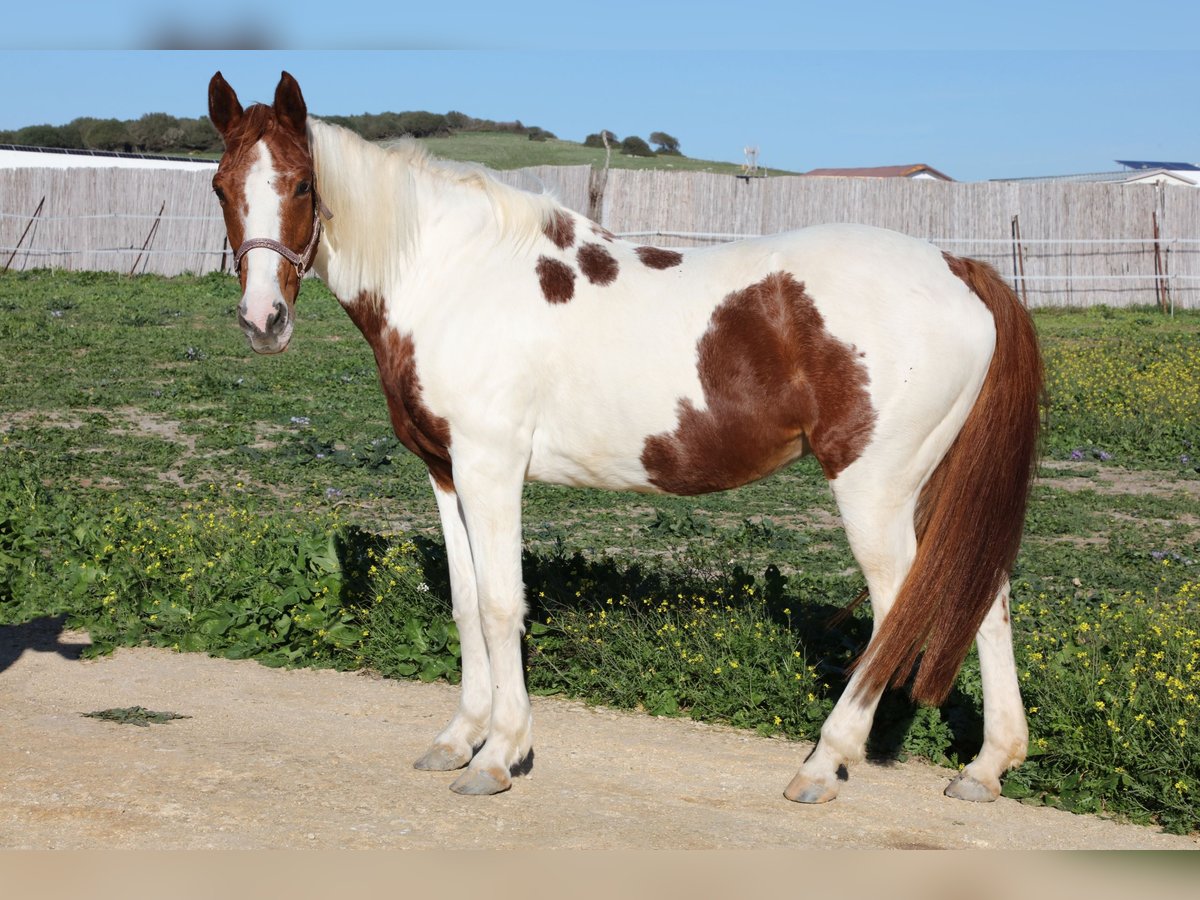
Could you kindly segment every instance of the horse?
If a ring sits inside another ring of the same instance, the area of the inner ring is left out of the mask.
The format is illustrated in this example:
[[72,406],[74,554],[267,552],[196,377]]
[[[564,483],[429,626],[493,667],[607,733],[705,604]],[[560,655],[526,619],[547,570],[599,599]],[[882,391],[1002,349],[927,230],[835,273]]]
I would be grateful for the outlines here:
[[1012,648],[1008,580],[1020,543],[1038,446],[1043,375],[1037,337],[1026,309],[991,267],[895,232],[856,225],[824,225],[711,247],[671,250],[626,242],[552,198],[505,186],[480,167],[437,161],[411,141],[381,147],[309,114],[297,80],[283,71],[272,104],[243,105],[219,71],[209,84],[209,113],[226,146],[213,180],[242,291],[236,317],[254,352],[282,353],[292,337],[301,282],[310,269],[328,286],[373,350],[392,426],[400,442],[426,464],[444,536],[463,665],[459,706],[414,768],[460,773],[449,787],[459,794],[486,795],[507,791],[532,752],[532,717],[520,653],[526,612],[521,561],[522,492],[525,481],[618,490],[693,495],[745,485],[811,453],[827,478],[870,596],[873,630],[843,692],[784,794],[789,800],[816,804],[834,799],[849,765],[861,760],[880,694],[909,683],[914,700],[943,703],[974,640],[977,645],[984,699],[983,747],[944,792],[971,802],[995,800],[1003,773],[1023,762],[1029,737]]

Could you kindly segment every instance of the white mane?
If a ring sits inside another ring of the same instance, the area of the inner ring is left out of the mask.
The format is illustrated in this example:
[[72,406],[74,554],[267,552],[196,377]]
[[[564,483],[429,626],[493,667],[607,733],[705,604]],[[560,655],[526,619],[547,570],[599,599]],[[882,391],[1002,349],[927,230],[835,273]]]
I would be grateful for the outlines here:
[[337,282],[358,285],[358,290],[381,291],[384,285],[396,283],[419,248],[421,224],[418,181],[433,190],[462,187],[478,192],[494,216],[498,238],[511,241],[516,249],[531,242],[563,207],[549,194],[532,194],[501,183],[480,166],[436,160],[415,140],[407,139],[384,146],[369,143],[351,131],[309,116],[308,133],[320,198],[335,216],[325,223],[325,240],[338,260]]

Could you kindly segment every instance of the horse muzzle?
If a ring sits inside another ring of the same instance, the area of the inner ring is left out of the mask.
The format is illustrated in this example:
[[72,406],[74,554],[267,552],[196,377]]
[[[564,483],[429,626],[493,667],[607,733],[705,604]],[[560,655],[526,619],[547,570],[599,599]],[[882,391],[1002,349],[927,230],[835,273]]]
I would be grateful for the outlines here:
[[294,325],[294,315],[286,302],[280,301],[274,302],[271,312],[261,324],[246,318],[246,305],[244,300],[238,308],[238,323],[248,338],[251,348],[256,353],[268,355],[284,352],[289,344]]

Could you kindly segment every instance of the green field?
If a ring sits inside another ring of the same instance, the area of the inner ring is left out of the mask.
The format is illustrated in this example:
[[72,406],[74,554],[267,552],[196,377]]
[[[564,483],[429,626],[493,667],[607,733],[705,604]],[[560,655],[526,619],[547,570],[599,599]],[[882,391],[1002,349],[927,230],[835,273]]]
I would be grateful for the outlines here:
[[[57,615],[91,632],[97,652],[143,643],[288,665],[364,666],[394,677],[457,678],[457,642],[449,611],[444,555],[424,469],[391,437],[370,351],[333,299],[316,283],[305,284],[293,348],[281,357],[254,357],[235,324],[236,284],[225,276],[161,278],[36,272],[0,275],[0,623]],[[1006,780],[1007,795],[1084,812],[1104,812],[1185,832],[1200,829],[1200,574],[1200,315],[1102,310],[1038,313],[1050,381],[1046,451],[1013,581],[1017,656],[1031,725],[1030,760]],[[805,460],[761,483],[705,498],[651,497],[529,485],[525,513],[530,688],[665,715],[688,715],[796,738],[812,738],[844,686],[844,669],[870,631],[863,609],[834,628],[828,619],[863,587],[818,468]],[[870,748],[879,757],[919,754],[952,766],[966,761],[979,745],[981,720],[978,667],[971,656],[946,706],[918,710],[896,691],[882,705]]]
[[[556,139],[535,142],[524,135],[505,132],[478,132],[464,131],[441,137],[425,137],[417,140],[436,157],[453,161],[478,163],[496,170],[505,170],[539,166],[566,166],[589,165],[602,170],[607,162],[604,150],[569,141]],[[608,160],[609,167],[620,169],[657,169],[671,171],[695,171],[725,174],[741,174],[744,168],[740,163],[695,159],[689,157],[668,155],[646,157],[626,156],[615,146]],[[761,168],[760,174],[769,176],[798,174],[784,170]],[[196,156],[219,159],[220,153],[201,153]]]
[[[586,147],[581,144],[563,140],[531,141],[527,136],[498,132],[460,132],[447,137],[421,138],[420,142],[435,156],[444,159],[480,163],[491,168],[501,170],[545,165],[550,166],[590,165],[600,169],[604,168],[606,155],[603,149]],[[626,156],[614,147],[609,164],[613,168],[636,169],[662,169],[670,171],[699,171],[738,175],[743,170],[741,164],[695,159],[683,156],[658,156],[648,157]],[[794,174],[779,170],[763,169],[766,175]]]

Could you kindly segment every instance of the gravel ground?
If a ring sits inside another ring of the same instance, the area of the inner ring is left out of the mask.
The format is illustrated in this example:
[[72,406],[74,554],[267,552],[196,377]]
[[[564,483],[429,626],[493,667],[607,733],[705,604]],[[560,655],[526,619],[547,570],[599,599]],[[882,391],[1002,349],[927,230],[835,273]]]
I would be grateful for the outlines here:
[[[0,629],[0,848],[82,849],[315,848],[585,848],[589,849],[832,848],[1199,849],[1200,839],[1002,800],[980,806],[942,797],[948,771],[915,762],[857,765],[837,800],[816,808],[789,803],[781,794],[809,747],[726,728],[597,708],[553,698],[535,698],[535,754],[532,770],[505,795],[463,798],[447,790],[454,774],[417,772],[410,765],[456,708],[457,687],[385,680],[350,672],[268,669],[257,664],[146,648],[120,650],[110,657],[88,662],[77,657],[86,635],[60,631],[55,619]],[[84,717],[80,713],[135,705],[191,717],[141,728]]]

